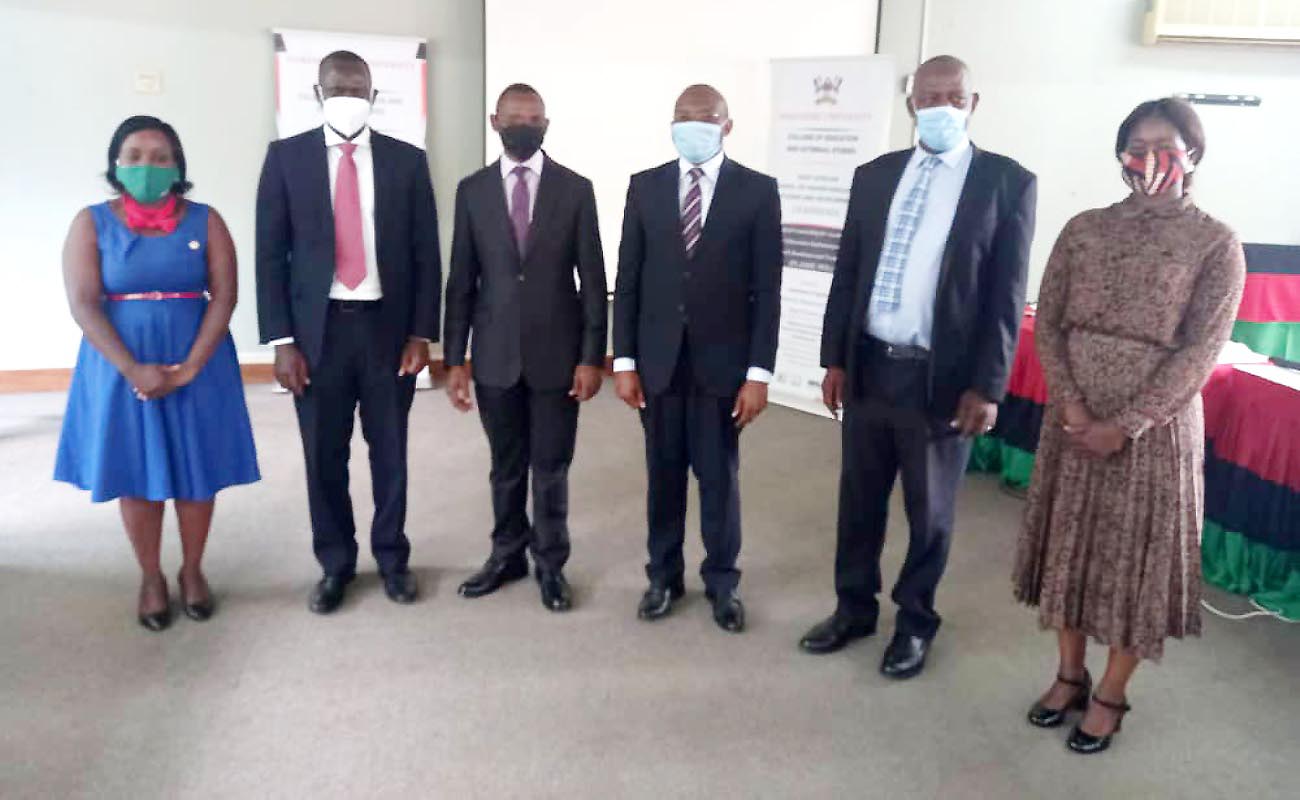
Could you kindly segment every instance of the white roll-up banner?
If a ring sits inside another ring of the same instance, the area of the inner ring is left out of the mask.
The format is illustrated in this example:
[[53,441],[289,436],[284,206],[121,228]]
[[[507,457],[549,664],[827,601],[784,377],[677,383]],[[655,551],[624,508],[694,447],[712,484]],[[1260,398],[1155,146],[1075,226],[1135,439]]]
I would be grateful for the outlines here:
[[277,135],[284,138],[324,124],[321,109],[314,92],[320,61],[331,52],[342,50],[354,52],[366,61],[370,68],[373,87],[378,92],[370,120],[372,129],[424,149],[426,145],[428,82],[426,40],[422,38],[278,29],[273,28]]
[[772,171],[779,183],[782,211],[785,265],[783,274],[780,342],[770,394],[771,401],[812,413],[830,416],[821,400],[820,344],[823,318],[855,168],[886,152],[891,113],[896,94],[894,64],[889,56],[858,57],[773,60],[772,65]]

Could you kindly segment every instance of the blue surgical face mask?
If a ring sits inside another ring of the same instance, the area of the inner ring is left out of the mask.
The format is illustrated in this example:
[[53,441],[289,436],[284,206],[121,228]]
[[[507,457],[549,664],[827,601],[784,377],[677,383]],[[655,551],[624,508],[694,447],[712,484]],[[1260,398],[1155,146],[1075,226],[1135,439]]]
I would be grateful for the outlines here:
[[722,125],[696,121],[685,121],[672,123],[672,136],[675,147],[681,156],[692,164],[703,164],[718,154],[722,148]]
[[938,153],[947,152],[960,144],[966,134],[966,127],[969,115],[968,110],[946,105],[916,110],[916,122],[919,139],[929,149]]

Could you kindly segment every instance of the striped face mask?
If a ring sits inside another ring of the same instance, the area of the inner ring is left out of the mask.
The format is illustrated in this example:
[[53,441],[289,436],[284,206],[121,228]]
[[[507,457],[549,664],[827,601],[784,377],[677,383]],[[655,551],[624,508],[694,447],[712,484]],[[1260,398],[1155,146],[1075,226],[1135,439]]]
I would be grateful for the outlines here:
[[1170,147],[1150,150],[1143,155],[1124,153],[1121,158],[1124,180],[1132,189],[1148,196],[1155,196],[1163,193],[1182,181],[1194,168],[1186,150]]

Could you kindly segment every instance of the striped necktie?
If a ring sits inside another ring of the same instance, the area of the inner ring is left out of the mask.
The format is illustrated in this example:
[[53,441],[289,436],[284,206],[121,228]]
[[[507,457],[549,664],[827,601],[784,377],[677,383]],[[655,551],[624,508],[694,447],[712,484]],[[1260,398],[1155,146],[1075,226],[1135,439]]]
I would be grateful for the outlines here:
[[688,172],[692,182],[686,196],[681,216],[683,241],[688,259],[693,257],[702,234],[702,193],[700,185],[700,180],[704,173],[702,169],[695,167]]
[[940,162],[938,157],[930,155],[921,162],[917,178],[905,197],[899,214],[892,227],[888,232],[875,281],[871,304],[874,309],[881,311],[893,311],[900,307],[902,296],[903,276],[911,246],[924,212],[933,171]]

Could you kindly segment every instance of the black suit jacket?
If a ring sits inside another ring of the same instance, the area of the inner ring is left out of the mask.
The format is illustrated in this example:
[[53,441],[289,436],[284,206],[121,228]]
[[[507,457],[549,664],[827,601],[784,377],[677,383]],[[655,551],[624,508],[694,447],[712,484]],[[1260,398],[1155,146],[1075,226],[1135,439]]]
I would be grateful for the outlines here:
[[[955,413],[961,393],[972,388],[995,403],[1004,399],[1024,307],[1029,250],[1035,225],[1036,177],[1010,158],[975,149],[943,255],[935,300],[931,346],[929,409],[943,419]],[[857,373],[858,347],[886,232],[888,215],[893,196],[913,150],[889,153],[856,169],[832,285],[825,313],[822,342],[822,366],[848,369],[851,387],[861,386]]]
[[[472,327],[472,366],[476,382],[505,389],[523,377],[531,388],[542,390],[569,389],[577,364],[604,368],[607,337],[607,290],[592,182],[546,157],[540,176],[525,257],[521,259],[510,222],[499,160],[464,179],[458,187],[445,324],[444,354],[448,366],[463,365]],[[575,286],[575,266],[581,281]]]
[[[322,355],[330,290],[336,269],[334,223],[324,131],[319,128],[270,144],[258,188],[256,230],[257,298],[261,343],[292,336],[312,367],[318,365]],[[372,131],[371,142],[375,190],[375,229],[377,260],[383,294],[381,318],[395,370],[404,344],[412,335],[437,342],[441,283],[441,272],[436,208],[426,157],[419,148]]]
[[678,160],[632,176],[625,211],[614,302],[614,357],[634,358],[646,392],[658,394],[669,388],[684,336],[688,342],[696,385],[709,394],[723,397],[737,393],[750,366],[773,370],[777,348],[783,259],[780,202],[776,180],[727,159],[723,161],[709,212],[693,258],[687,259],[681,230]]

